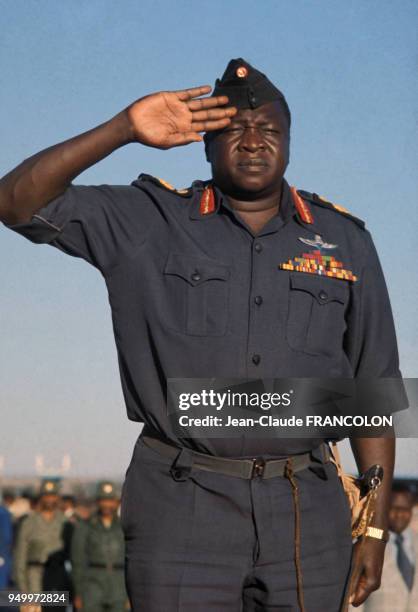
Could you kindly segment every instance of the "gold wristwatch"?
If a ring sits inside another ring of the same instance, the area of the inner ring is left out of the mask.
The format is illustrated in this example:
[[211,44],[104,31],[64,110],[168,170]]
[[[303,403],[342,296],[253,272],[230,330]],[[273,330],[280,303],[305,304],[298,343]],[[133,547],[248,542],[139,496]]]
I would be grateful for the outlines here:
[[389,540],[389,534],[387,530],[384,530],[376,527],[370,526],[368,526],[364,535],[367,537],[377,539],[386,542]]

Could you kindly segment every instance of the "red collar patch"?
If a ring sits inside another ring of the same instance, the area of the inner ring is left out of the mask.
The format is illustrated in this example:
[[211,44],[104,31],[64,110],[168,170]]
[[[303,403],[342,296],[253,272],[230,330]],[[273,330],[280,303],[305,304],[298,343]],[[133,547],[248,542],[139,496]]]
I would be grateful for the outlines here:
[[201,197],[199,210],[201,215],[205,215],[213,213],[215,210],[215,198],[213,189],[209,184],[204,189]]
[[291,192],[294,204],[299,216],[303,222],[309,224],[313,224],[313,217],[310,208],[306,202],[301,198],[297,192],[295,187],[290,187]]

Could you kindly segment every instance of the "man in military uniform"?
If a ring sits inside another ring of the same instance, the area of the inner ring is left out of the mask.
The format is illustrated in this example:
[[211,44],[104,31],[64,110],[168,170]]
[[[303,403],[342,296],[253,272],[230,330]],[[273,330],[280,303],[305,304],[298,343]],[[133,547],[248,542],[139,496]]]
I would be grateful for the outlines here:
[[[99,127],[28,158],[0,181],[0,220],[35,243],[48,243],[71,255],[83,258],[101,272],[107,284],[128,418],[145,423],[128,469],[122,496],[122,523],[126,539],[127,583],[133,610],[199,612],[282,610],[338,611],[349,571],[352,550],[349,507],[323,439],[179,438],[167,415],[167,378],[261,379],[295,377],[400,377],[394,326],[384,278],[370,235],[361,220],[311,193],[291,188],[284,178],[289,159],[291,113],[283,94],[260,72],[240,58],[230,62],[209,98],[210,86],[146,95]],[[129,186],[88,187],[70,184],[76,176],[123,145],[134,142],[163,149],[202,141],[201,131],[205,131],[205,151],[212,170],[212,180],[194,181],[190,189],[176,190],[163,181],[143,174]],[[351,441],[360,472],[377,463],[385,468],[385,481],[379,491],[374,519],[374,538],[368,537],[356,556],[361,577],[353,589],[353,602],[360,603],[378,586],[381,573],[394,452],[392,439],[360,439]],[[332,257],[323,257],[324,243],[335,247]]]
[[37,509],[25,517],[20,526],[17,538],[14,556],[14,572],[16,585],[23,592],[39,592],[45,590],[69,590],[70,583],[65,566],[65,562],[68,558],[68,552],[69,536],[66,531],[67,525],[63,513],[58,509],[59,497],[59,483],[53,479],[44,479],[41,484],[39,495],[39,503]]
[[86,521],[78,521],[73,535],[71,556],[75,597],[75,607],[90,612],[96,612],[108,610],[118,612],[126,609],[127,597],[124,574],[124,538],[117,512],[119,505],[119,501],[114,484],[105,480],[97,484],[97,513]]

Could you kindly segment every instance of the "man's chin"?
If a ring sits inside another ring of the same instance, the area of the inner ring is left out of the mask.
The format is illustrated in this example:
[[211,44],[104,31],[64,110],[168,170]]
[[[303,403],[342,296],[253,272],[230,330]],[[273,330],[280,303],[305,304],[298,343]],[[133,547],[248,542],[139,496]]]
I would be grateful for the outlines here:
[[233,183],[233,193],[230,194],[238,198],[247,199],[256,199],[264,197],[273,193],[276,189],[279,190],[280,188],[281,181],[274,183],[261,180],[259,176],[253,176],[249,175],[241,178]]

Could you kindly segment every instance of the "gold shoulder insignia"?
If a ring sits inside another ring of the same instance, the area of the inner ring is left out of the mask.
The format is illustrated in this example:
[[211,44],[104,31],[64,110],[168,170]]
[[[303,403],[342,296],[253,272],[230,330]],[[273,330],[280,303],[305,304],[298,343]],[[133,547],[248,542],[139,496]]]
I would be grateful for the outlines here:
[[322,196],[318,196],[321,201],[322,199],[322,201],[332,205],[334,208],[340,212],[351,214],[348,210],[348,209],[343,206],[339,204],[336,204],[330,201],[324,197]]
[[175,191],[175,188],[169,183],[163,179],[159,178],[160,177],[155,177],[163,186],[170,190]]
[[168,182],[161,178],[155,176],[155,180],[162,186],[170,191],[172,191],[180,195],[187,195],[190,193],[190,189],[186,188],[182,189],[177,189]]
[[192,196],[194,191],[193,185],[187,188],[177,189],[167,181],[161,178],[145,173],[141,173],[136,180],[131,183],[131,185],[139,187],[143,183],[150,182],[158,187],[176,194],[186,198]]

